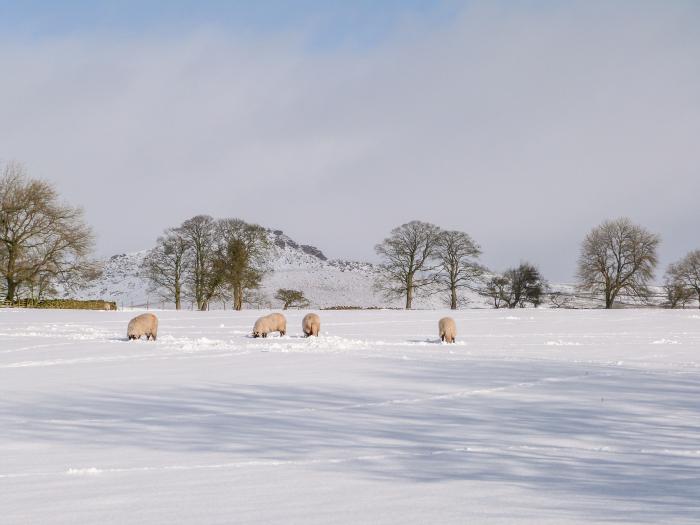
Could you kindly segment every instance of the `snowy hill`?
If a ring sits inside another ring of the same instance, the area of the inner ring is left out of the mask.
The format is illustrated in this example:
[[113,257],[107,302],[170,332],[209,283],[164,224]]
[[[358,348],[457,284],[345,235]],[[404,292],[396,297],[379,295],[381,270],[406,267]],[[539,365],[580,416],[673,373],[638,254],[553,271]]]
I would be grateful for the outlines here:
[[117,302],[119,307],[145,304],[148,299],[148,283],[138,275],[140,266],[148,251],[144,250],[133,253],[115,255],[104,261],[103,272],[101,277],[79,292],[79,299],[100,298]]
[[[263,308],[279,307],[279,302],[273,298],[277,288],[301,289],[309,300],[312,308],[325,308],[338,306],[351,307],[402,307],[402,300],[388,301],[373,289],[377,268],[372,263],[338,260],[329,260],[321,250],[311,245],[299,244],[279,230],[271,230],[269,234],[272,246],[270,272],[264,277],[261,289],[254,294],[247,306]],[[142,306],[147,305],[166,308],[170,306],[154,293],[149,293],[148,282],[139,276],[139,268],[148,251],[144,251],[115,255],[104,261],[104,275],[80,292],[80,298],[97,298],[116,301],[120,307]],[[435,296],[430,298],[415,300],[416,308],[439,308],[445,306],[442,297]],[[477,306],[486,306],[482,298],[474,294],[470,294],[468,303]],[[224,308],[224,303],[212,303],[211,308]],[[186,302],[186,309],[192,306]]]

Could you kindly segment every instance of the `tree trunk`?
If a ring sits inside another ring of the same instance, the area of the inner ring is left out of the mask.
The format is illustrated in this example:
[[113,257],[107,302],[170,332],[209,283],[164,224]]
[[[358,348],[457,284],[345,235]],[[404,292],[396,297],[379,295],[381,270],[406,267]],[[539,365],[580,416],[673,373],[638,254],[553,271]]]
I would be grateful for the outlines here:
[[7,286],[6,299],[9,303],[10,302],[14,301],[17,287],[17,283],[12,279],[8,277],[6,280],[7,282]]
[[176,310],[180,310],[181,308],[181,292],[179,284],[175,284],[175,291],[174,295],[175,301],[175,306]]
[[408,275],[406,285],[406,302],[405,309],[409,311],[412,307],[412,303],[414,291],[413,282],[413,275]]
[[451,288],[451,309],[456,311],[457,307],[457,291],[455,286],[453,285]]
[[612,309],[614,301],[614,296],[611,291],[607,290],[606,289],[605,300],[605,308],[608,309]]
[[243,294],[242,287],[239,283],[234,286],[234,308],[237,312],[238,311],[242,310],[242,300]]
[[8,246],[7,249],[8,253],[7,260],[7,265],[5,269],[5,273],[7,286],[6,295],[6,300],[10,302],[14,301],[18,283],[14,279],[15,272],[16,254],[13,246]]

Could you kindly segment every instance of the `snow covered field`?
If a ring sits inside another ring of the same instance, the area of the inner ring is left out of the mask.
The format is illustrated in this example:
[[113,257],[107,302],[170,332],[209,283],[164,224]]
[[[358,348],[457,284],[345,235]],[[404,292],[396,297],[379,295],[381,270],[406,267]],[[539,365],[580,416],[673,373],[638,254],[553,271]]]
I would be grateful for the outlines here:
[[0,523],[114,523],[422,523],[700,523],[700,312],[653,310],[581,311],[551,310],[471,310],[457,312],[458,345],[436,344],[437,319],[445,312],[429,311],[322,312],[322,338],[301,339],[299,325],[304,312],[289,312],[289,336],[264,340],[246,337],[258,312],[160,312],[159,341],[130,343],[124,338],[130,312],[0,310]]

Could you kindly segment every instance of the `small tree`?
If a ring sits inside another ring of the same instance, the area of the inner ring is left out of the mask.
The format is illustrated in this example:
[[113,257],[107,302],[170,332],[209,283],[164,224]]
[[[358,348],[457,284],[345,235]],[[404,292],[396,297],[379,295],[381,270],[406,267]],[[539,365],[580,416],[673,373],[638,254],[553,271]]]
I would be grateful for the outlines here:
[[573,296],[563,292],[558,291],[554,291],[549,293],[549,300],[553,308],[564,308],[564,309],[573,307]]
[[498,309],[507,305],[507,301],[509,285],[509,280],[507,277],[500,275],[495,275],[488,280],[484,289],[480,293],[484,296],[490,298],[493,302],[494,308]]
[[529,263],[521,263],[518,267],[507,270],[503,275],[496,275],[487,281],[486,286],[480,293],[493,301],[494,308],[509,307],[507,308],[524,307],[529,303],[536,307],[540,305],[547,286],[538,269]]
[[162,299],[174,302],[176,310],[181,310],[182,291],[185,277],[189,269],[188,265],[192,259],[188,257],[190,247],[181,230],[177,228],[165,230],[164,235],[158,238],[156,247],[152,249],[144,259],[141,270],[143,275],[151,282],[152,288]]
[[688,288],[681,282],[675,279],[671,276],[666,276],[664,283],[663,288],[666,299],[665,306],[672,308],[684,308],[688,302],[692,300],[694,295],[694,291]]
[[509,308],[522,307],[529,303],[536,307],[541,304],[543,295],[547,286],[538,269],[533,265],[529,263],[522,263],[516,268],[510,269],[505,272],[505,276],[508,280],[507,295],[507,304]]
[[51,295],[55,295],[58,291],[55,285],[56,284],[50,273],[46,272],[39,272],[36,276],[25,283],[22,288],[18,288],[17,295],[21,296],[26,294],[26,298],[34,302],[36,302],[46,298]]
[[431,266],[430,262],[435,256],[440,231],[438,227],[432,224],[419,221],[411,221],[392,230],[391,235],[381,243],[375,246],[375,251],[384,259],[380,269],[376,287],[388,297],[397,297],[406,296],[405,309],[411,309],[416,292],[436,283],[435,266]]
[[309,305],[309,301],[304,296],[303,292],[301,291],[290,289],[278,289],[274,297],[283,303],[283,310],[286,310],[290,307],[304,308]]
[[670,265],[667,271],[667,278],[674,286],[679,287],[696,296],[698,301],[698,308],[700,308],[700,250],[695,250],[690,252],[679,261]]
[[272,303],[269,297],[264,293],[259,290],[251,290],[246,293],[244,298],[244,302],[253,307],[257,309],[268,308],[272,308]]
[[20,286],[35,290],[50,291],[55,283],[71,288],[96,270],[95,264],[88,261],[87,257],[93,247],[93,234],[83,219],[83,210],[61,203],[57,192],[49,183],[28,178],[21,164],[11,163],[5,166],[0,181],[0,275],[4,282],[5,300],[14,301]]
[[659,236],[651,233],[642,227],[634,224],[628,218],[621,218],[616,220],[606,221],[591,231],[585,238],[582,244],[578,265],[579,286],[583,289],[603,294],[605,299],[605,308],[612,308],[617,297],[623,292],[646,300],[649,295],[648,284],[653,277],[657,261],[657,248],[660,241]]
[[464,288],[475,289],[475,282],[483,273],[483,269],[475,260],[481,253],[480,249],[468,234],[458,231],[442,231],[438,236],[435,252],[435,257],[439,266],[439,271],[437,278],[438,284],[449,293],[450,308],[454,310],[458,308],[458,291]]

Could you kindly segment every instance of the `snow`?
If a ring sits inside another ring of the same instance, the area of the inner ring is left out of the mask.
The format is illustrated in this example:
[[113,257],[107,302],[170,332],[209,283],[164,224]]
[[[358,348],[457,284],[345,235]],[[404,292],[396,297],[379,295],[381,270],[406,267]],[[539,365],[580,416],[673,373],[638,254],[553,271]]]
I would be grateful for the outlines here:
[[498,310],[455,311],[459,343],[450,346],[437,341],[437,321],[446,311],[322,311],[322,336],[308,339],[300,338],[302,311],[288,311],[288,336],[253,340],[248,333],[259,311],[161,312],[158,342],[126,342],[126,324],[135,312],[49,311],[0,309],[0,500],[2,523],[483,523],[493,524],[642,523],[697,523],[700,519],[700,325],[698,314],[680,310],[529,310],[510,315]]

